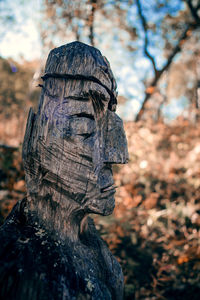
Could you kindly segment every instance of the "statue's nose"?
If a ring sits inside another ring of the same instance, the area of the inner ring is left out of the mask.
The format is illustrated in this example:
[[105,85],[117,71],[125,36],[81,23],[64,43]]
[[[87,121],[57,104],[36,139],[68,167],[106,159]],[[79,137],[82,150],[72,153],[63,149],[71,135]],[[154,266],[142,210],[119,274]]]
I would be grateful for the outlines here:
[[108,120],[108,127],[106,136],[105,140],[104,161],[105,163],[116,164],[123,164],[127,163],[129,158],[128,153],[128,151],[127,142],[122,120],[113,112],[109,112]]
[[128,155],[128,151],[126,143],[119,143],[116,148],[114,147],[107,147],[105,151],[105,158],[104,163],[113,164],[123,164],[127,163],[129,158]]

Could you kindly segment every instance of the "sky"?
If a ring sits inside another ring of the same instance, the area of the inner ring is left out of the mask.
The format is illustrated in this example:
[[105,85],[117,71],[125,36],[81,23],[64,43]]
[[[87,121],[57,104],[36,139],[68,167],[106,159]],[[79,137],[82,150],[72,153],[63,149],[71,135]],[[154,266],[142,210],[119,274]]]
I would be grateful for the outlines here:
[[21,30],[16,33],[9,31],[5,36],[2,42],[1,41],[0,51],[0,55],[6,58],[12,57],[14,60],[19,61],[23,58],[22,57],[26,60],[31,60],[40,58],[41,54],[41,48],[39,40],[39,34],[36,27],[35,22],[31,19],[29,19],[25,24],[21,26]]
[[[15,17],[16,21],[12,23],[12,21],[3,27],[1,25],[0,34],[1,41],[0,46],[0,55],[6,58],[11,57],[19,62],[23,55],[25,60],[30,60],[38,58],[41,56],[41,50],[39,32],[37,27],[37,23],[40,18],[40,8],[41,0],[26,0],[22,1],[24,5],[17,5],[19,1],[14,0],[9,2],[4,0],[0,0],[0,11],[3,12],[6,5],[8,11],[10,15]],[[5,15],[7,13],[5,10]],[[2,17],[4,16],[2,13]]]
[[[1,40],[0,47],[0,55],[5,58],[12,57],[15,61],[26,60],[32,60],[37,59],[44,61],[45,57],[41,46],[38,25],[42,21],[40,12],[42,0],[15,0],[11,1],[5,0],[0,0],[0,11],[5,11],[5,6],[14,17],[15,15],[16,22],[0,29],[0,36]],[[133,120],[135,115],[139,110],[141,104],[144,97],[144,88],[143,81],[145,72],[150,72],[150,61],[140,54],[143,48],[143,44],[140,39],[135,46],[139,49],[134,55],[120,47],[118,39],[113,38],[113,48],[105,47],[102,43],[102,49],[100,49],[110,62],[114,74],[118,83],[118,89],[119,95],[125,96],[128,100],[126,104],[118,107],[118,112],[121,117],[127,120]],[[172,104],[165,107],[163,111],[167,118],[172,115],[176,117],[180,113],[183,108],[183,104],[178,105],[172,101]],[[162,65],[163,60],[158,49],[153,53],[156,57],[158,65]],[[129,13],[130,22],[131,20],[132,14],[136,14],[136,10]],[[23,2],[23,5],[18,6],[19,1]],[[138,27],[142,26],[138,21]],[[105,38],[104,44],[108,43]],[[162,18],[162,14],[158,17]],[[106,39],[110,39],[108,35]],[[159,47],[163,47],[161,43]],[[155,16],[152,18],[159,18]]]

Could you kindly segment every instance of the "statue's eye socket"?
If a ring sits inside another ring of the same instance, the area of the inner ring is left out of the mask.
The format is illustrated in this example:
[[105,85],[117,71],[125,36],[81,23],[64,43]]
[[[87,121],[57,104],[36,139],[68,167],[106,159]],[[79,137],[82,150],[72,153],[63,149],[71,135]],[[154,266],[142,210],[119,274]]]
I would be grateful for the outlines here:
[[81,113],[73,115],[73,117],[82,118],[87,118],[93,120],[95,120],[93,115],[85,113]]
[[93,116],[88,114],[84,114],[86,113],[82,114],[74,115],[74,116],[70,118],[70,130],[73,135],[81,135],[85,136],[85,135],[89,136],[95,132],[96,128],[96,124]]

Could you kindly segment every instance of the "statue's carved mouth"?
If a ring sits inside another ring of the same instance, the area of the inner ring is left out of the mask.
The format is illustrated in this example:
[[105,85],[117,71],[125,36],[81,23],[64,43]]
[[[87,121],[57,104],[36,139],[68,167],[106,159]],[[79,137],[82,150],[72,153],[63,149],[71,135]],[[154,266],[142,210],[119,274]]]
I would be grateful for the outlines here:
[[111,185],[109,185],[103,188],[101,188],[101,193],[104,193],[110,191],[115,191],[116,186],[113,184]]

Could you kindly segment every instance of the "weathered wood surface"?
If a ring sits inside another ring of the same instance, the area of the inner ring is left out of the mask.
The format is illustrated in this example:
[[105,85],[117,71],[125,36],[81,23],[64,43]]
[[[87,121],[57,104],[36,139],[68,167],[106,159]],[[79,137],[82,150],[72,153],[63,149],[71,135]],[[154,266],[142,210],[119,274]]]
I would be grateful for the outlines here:
[[26,300],[47,299],[123,299],[123,275],[120,266],[96,231],[92,219],[87,216],[91,213],[106,215],[111,214],[114,208],[114,196],[115,190],[111,167],[112,163],[126,163],[128,158],[127,145],[121,119],[114,112],[116,104],[116,84],[108,62],[101,54],[99,50],[79,42],[74,42],[55,49],[50,52],[46,65],[41,95],[37,115],[30,109],[23,147],[23,159],[26,176],[27,192],[27,197],[16,205],[0,230],[0,299]]

